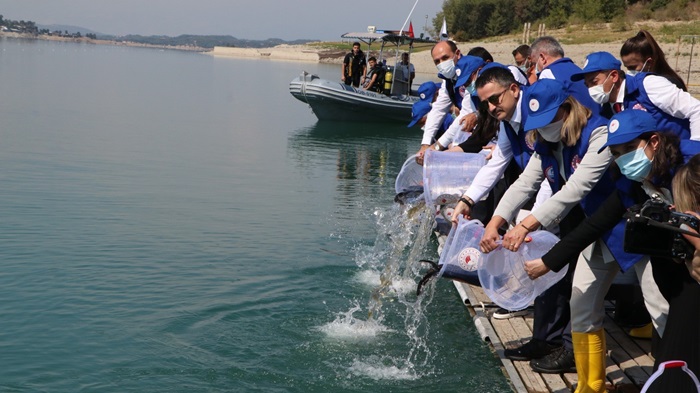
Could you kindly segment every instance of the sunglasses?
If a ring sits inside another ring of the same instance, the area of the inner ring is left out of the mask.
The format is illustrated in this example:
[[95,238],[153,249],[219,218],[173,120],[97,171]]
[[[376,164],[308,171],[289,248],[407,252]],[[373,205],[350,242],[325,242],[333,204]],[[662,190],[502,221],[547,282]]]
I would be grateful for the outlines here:
[[510,89],[506,89],[500,93],[492,95],[486,99],[487,102],[495,106],[500,105],[502,101],[504,94]]

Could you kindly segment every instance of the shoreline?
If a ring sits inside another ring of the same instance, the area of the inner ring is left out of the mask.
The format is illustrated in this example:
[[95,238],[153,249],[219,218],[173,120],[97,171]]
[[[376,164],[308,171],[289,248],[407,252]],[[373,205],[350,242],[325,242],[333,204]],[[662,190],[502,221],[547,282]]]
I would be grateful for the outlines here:
[[22,33],[6,32],[0,32],[0,39],[8,38],[13,39],[35,40],[39,40],[57,42],[67,42],[87,44],[120,46],[139,47],[158,49],[169,49],[194,52],[204,52],[211,51],[212,49],[200,47],[181,45],[182,46],[163,45],[159,45],[140,43],[135,42],[93,39],[85,37],[76,38],[74,37],[66,37],[42,35],[35,35]]
[[[215,46],[213,49],[188,45],[175,46],[93,39],[85,37],[76,38],[26,34],[22,33],[0,32],[0,38],[37,40],[134,47],[195,52],[213,56],[248,59],[286,61],[310,63],[341,64],[345,55],[350,49],[350,42],[347,49],[329,49],[308,45],[296,45],[284,44],[267,48],[248,48]],[[690,59],[688,53],[691,49],[688,41],[682,44],[664,41],[659,43],[669,63],[682,77],[688,79],[687,83],[691,94],[700,95],[700,72],[696,63],[689,71]],[[521,42],[518,36],[509,36],[494,40],[485,40],[466,42],[458,42],[457,45],[465,52],[470,48],[481,46],[487,48],[497,63],[513,64],[512,52]],[[619,51],[623,41],[615,41],[609,42],[598,42],[575,44],[562,43],[566,56],[582,68],[587,54],[598,51],[607,51],[616,55]],[[411,62],[415,67],[417,74],[435,76],[435,68],[429,50],[420,50],[411,54]],[[385,57],[392,58],[397,54],[391,48]],[[547,33],[556,37],[563,31],[550,31]],[[378,50],[372,50],[367,55],[378,55]]]

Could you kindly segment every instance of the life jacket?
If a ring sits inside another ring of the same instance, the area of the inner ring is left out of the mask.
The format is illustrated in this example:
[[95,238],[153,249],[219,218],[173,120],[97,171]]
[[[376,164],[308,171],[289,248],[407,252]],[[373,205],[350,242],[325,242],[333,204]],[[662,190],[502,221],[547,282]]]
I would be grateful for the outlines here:
[[550,70],[554,76],[555,79],[563,82],[567,87],[567,92],[583,105],[592,111],[594,115],[601,115],[602,106],[594,101],[593,100],[590,95],[588,89],[583,80],[572,82],[571,77],[574,73],[579,73],[583,70],[575,64],[570,58],[561,58],[548,65],[546,69]]
[[[640,260],[645,255],[627,253],[623,249],[625,226],[626,221],[623,217],[610,232],[604,236],[607,245],[623,272],[627,270]],[[644,200],[635,200],[632,196],[632,187],[639,187],[639,183],[622,176],[621,178],[616,181],[615,185],[620,198],[625,208],[629,208],[634,205],[644,202]],[[700,154],[700,141],[688,140],[687,139],[680,142],[680,151],[686,164],[694,155]]]
[[642,81],[649,75],[656,75],[652,73],[641,72],[634,76],[627,76],[626,81],[625,94],[623,104],[625,109],[633,109],[644,110],[651,114],[657,122],[657,130],[672,131],[682,139],[690,139],[690,121],[687,119],[679,119],[663,111],[651,102],[645,89]]
[[367,72],[366,79],[368,82],[372,78],[374,74],[378,74],[374,84],[369,90],[381,93],[383,92],[384,81],[385,71],[382,65],[378,63],[372,68]]
[[534,151],[534,146],[526,140],[526,133],[524,129],[524,125],[528,116],[527,106],[523,104],[526,88],[521,86],[520,101],[521,99],[521,120],[520,127],[517,133],[513,128],[508,121],[502,121],[505,131],[505,133],[510,143],[513,154],[513,158],[522,173],[528,162]]
[[361,67],[364,62],[364,53],[360,50],[356,56],[352,50],[345,59],[349,58],[349,62],[348,60],[347,66],[345,70],[346,76],[353,76],[353,70],[361,71]]

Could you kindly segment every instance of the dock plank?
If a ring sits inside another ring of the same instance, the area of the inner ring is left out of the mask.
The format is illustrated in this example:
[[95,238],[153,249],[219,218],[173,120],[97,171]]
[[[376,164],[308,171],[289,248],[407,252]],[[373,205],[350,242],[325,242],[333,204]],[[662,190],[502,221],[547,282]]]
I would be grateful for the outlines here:
[[[532,338],[533,310],[524,316],[501,320],[492,318],[492,314],[497,308],[480,287],[458,282],[453,283],[463,302],[468,309],[471,318],[483,340],[489,342],[492,350],[502,363],[502,370],[516,393],[546,393],[550,392],[563,393],[573,392],[577,383],[577,373],[553,374],[541,374],[533,371],[527,361],[512,361],[504,357],[504,349],[518,347]],[[631,338],[625,330],[614,323],[612,311],[609,311],[604,322],[608,354],[606,358],[606,373],[610,386],[623,388],[625,392],[639,392],[652,371],[654,361],[650,354],[650,341]],[[607,310],[614,310],[609,302]]]

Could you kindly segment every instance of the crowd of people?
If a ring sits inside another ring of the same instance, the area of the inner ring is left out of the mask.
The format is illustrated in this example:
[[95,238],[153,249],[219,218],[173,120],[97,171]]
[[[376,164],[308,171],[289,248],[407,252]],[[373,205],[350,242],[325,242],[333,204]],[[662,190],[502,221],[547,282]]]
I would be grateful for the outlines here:
[[[427,149],[488,154],[488,159],[454,207],[453,228],[460,216],[482,219],[486,227],[479,247],[485,254],[499,247],[517,252],[532,231],[543,229],[557,234],[561,241],[540,259],[525,262],[525,271],[533,279],[568,266],[567,276],[535,299],[533,338],[520,347],[507,349],[504,356],[517,361],[529,361],[533,370],[544,373],[578,372],[577,393],[604,392],[612,388],[606,385],[606,345],[603,327],[604,299],[619,272],[636,276],[646,306],[633,313],[647,313],[660,344],[654,349],[655,367],[669,360],[684,360],[691,371],[700,376],[700,319],[697,314],[700,297],[700,242],[692,221],[700,218],[700,102],[688,93],[682,79],[668,64],[658,44],[647,31],[642,31],[622,43],[619,57],[607,52],[590,53],[582,69],[567,57],[555,37],[545,36],[513,50],[513,66],[496,63],[484,47],[476,47],[463,54],[453,41],[441,41],[432,48],[431,55],[442,83],[427,82],[418,89],[421,100],[414,105],[412,124],[422,123],[423,135],[415,160],[422,165]],[[637,254],[623,247],[626,211],[651,200],[667,213],[673,210],[685,214],[680,230],[690,250],[685,261],[672,257],[669,249]],[[689,379],[661,377],[649,391],[696,392]],[[509,318],[518,312],[500,309],[493,317]]]

